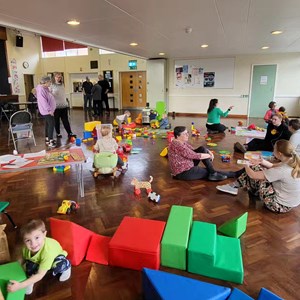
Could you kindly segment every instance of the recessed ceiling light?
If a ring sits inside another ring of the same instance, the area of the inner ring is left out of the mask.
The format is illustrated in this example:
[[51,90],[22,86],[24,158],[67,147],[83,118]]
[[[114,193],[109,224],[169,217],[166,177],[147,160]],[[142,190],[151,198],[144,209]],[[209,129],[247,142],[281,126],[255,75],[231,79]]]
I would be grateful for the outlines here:
[[276,35],[283,33],[283,31],[277,30],[273,31],[272,30],[271,34]]
[[74,19],[75,20],[71,20],[67,21],[67,24],[74,26],[81,24],[80,23],[80,22]]
[[137,43],[133,42],[129,44],[131,45],[129,46],[134,46],[132,47],[139,45]]
[[201,45],[202,48],[207,48],[209,46],[206,44]]
[[263,50],[269,49],[269,46],[264,46],[260,48]]
[[160,56],[164,56],[166,54],[164,52],[160,52],[159,54]]

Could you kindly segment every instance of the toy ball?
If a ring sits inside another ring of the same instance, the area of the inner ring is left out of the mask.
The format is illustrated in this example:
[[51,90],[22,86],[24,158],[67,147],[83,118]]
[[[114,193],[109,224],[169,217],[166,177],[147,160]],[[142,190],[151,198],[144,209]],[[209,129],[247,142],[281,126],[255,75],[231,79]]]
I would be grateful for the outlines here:
[[238,121],[238,126],[243,126],[243,121]]

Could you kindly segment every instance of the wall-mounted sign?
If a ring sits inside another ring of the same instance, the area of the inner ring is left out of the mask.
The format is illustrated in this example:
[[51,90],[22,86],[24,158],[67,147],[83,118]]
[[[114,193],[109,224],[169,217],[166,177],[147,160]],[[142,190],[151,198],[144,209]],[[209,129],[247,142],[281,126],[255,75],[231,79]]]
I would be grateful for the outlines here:
[[137,60],[129,60],[128,62],[128,66],[130,70],[136,70],[137,68]]

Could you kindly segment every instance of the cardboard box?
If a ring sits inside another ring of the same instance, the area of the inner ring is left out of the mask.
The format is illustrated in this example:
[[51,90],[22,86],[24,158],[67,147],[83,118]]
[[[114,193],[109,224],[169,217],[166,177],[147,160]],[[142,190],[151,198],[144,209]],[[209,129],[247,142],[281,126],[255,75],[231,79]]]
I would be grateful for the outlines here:
[[10,262],[10,256],[8,244],[7,239],[7,237],[4,231],[6,224],[2,224],[1,226],[0,224],[0,263]]

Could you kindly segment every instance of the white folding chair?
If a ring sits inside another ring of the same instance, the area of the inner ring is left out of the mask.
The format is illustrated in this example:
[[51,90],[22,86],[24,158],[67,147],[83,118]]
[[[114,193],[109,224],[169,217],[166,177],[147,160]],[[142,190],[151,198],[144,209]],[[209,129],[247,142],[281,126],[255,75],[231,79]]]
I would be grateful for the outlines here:
[[8,146],[10,143],[11,138],[13,141],[15,150],[17,150],[17,146],[16,142],[19,140],[30,139],[32,138],[35,146],[36,146],[35,138],[34,136],[33,129],[32,118],[31,114],[27,111],[18,111],[13,114],[10,118],[9,123],[9,129],[8,127],[9,132],[8,137]]

